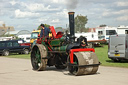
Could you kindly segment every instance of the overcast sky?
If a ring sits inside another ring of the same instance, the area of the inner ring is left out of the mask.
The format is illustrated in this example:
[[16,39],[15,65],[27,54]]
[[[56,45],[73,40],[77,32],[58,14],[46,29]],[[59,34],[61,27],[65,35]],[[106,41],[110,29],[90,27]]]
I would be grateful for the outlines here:
[[109,26],[116,26],[123,25],[128,26],[128,0],[0,0],[0,24],[1,26],[4,22],[7,26],[14,26],[15,30],[22,30],[26,29],[32,31],[33,29],[37,29],[38,26],[42,23],[50,24],[51,25],[57,27],[61,27],[66,28],[66,24],[68,24],[68,11],[75,11],[75,16],[78,14],[80,14],[88,17],[88,22],[86,25],[86,27],[96,27],[102,24],[105,24]]

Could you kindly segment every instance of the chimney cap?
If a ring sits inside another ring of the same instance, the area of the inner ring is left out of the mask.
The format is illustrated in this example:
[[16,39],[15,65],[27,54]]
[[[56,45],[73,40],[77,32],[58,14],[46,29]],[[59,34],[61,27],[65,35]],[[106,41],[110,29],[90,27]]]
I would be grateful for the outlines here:
[[68,14],[74,14],[76,12],[68,12]]

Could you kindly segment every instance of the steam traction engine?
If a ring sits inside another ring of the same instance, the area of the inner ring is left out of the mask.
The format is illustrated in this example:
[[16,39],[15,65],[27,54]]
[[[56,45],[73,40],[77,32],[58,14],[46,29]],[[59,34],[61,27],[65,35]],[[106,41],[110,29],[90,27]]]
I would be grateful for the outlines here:
[[53,26],[50,27],[51,33],[52,36],[39,38],[37,39],[37,43],[32,47],[31,56],[31,62],[34,70],[41,71],[46,69],[46,66],[54,66],[58,69],[64,69],[68,67],[69,72],[74,75],[92,74],[96,73],[98,69],[99,65],[99,62],[97,57],[93,48],[87,48],[87,40],[86,38],[81,36],[76,40],[75,41],[74,28],[74,12],[69,12],[69,20],[70,30],[70,34],[66,33],[65,36],[62,32],[58,32],[57,35]]

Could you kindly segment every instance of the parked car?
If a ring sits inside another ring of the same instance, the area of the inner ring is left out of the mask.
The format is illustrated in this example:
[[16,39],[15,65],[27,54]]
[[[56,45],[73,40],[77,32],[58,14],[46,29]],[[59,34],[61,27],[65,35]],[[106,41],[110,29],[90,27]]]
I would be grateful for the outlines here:
[[128,60],[128,34],[119,34],[117,35],[111,35],[109,39],[108,53],[108,57],[114,61],[127,60]]
[[29,54],[30,50],[30,46],[27,46],[21,45],[20,41],[21,42],[23,43],[22,40],[9,40],[7,41],[0,41],[0,54],[5,55],[3,56],[7,56],[11,53],[18,53],[22,54],[20,53]]

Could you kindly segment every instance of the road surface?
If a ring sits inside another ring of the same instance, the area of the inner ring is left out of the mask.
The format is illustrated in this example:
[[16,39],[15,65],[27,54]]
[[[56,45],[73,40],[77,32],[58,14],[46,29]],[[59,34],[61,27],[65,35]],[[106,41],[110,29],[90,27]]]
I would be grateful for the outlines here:
[[122,68],[112,67],[108,67],[100,66],[98,71],[97,74],[92,75],[76,76],[70,75],[67,69],[63,70],[58,70],[54,67],[47,67],[46,71],[39,71],[41,72],[33,71],[32,68],[31,63],[29,59],[24,59],[12,58],[0,57],[0,85],[128,85],[128,68]]

